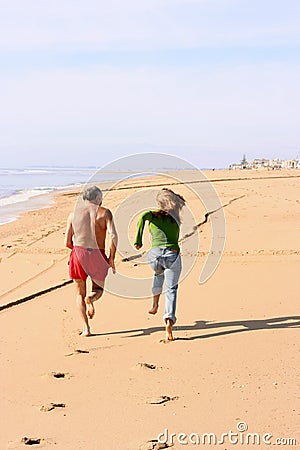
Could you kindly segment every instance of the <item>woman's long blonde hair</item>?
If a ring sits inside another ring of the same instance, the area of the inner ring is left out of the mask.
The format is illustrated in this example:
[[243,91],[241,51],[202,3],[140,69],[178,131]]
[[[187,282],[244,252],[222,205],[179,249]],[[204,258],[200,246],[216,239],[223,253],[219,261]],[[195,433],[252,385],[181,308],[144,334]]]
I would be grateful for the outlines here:
[[185,205],[185,199],[181,195],[177,194],[170,189],[164,188],[159,191],[157,195],[156,200],[160,208],[159,212],[154,213],[154,215],[165,217],[169,216],[175,220],[180,223],[180,214],[181,210]]

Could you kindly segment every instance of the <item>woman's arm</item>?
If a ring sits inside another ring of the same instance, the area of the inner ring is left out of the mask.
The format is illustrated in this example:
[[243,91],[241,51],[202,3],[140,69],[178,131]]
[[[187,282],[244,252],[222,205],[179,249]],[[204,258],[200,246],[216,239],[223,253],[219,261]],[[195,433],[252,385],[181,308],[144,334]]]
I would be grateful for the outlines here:
[[139,219],[137,225],[137,230],[135,238],[134,245],[138,251],[143,245],[142,238],[146,220],[150,221],[152,217],[152,212],[150,211],[147,212],[142,214]]

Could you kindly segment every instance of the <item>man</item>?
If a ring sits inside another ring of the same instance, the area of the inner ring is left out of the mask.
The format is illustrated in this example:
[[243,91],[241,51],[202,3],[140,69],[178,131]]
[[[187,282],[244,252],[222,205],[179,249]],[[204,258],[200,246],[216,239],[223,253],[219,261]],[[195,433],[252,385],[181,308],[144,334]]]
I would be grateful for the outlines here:
[[[115,263],[114,263],[118,238],[114,223],[112,214],[110,210],[102,206],[102,192],[98,187],[94,186],[85,189],[73,212],[68,217],[65,239],[65,245],[72,250],[70,255],[69,264],[69,270],[70,278],[74,280],[76,288],[76,300],[80,315],[84,323],[84,327],[81,336],[90,336],[91,332],[89,323],[89,319],[92,319],[95,313],[94,302],[100,298],[103,294],[105,279],[110,267],[115,274]],[[105,252],[105,242],[107,231],[110,236],[110,242],[109,257],[107,258]],[[92,281],[92,291],[87,296],[87,285],[86,280],[89,275]]]

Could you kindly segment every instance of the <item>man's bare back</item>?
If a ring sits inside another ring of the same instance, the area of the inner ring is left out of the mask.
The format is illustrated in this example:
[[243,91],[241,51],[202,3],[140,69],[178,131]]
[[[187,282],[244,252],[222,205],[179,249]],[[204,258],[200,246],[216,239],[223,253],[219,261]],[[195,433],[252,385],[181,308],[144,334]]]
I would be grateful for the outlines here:
[[88,204],[84,205],[76,210],[76,215],[73,215],[72,223],[74,236],[74,245],[89,248],[95,248],[104,249],[107,229],[107,222],[111,221],[112,217],[110,210],[101,206],[89,202]]

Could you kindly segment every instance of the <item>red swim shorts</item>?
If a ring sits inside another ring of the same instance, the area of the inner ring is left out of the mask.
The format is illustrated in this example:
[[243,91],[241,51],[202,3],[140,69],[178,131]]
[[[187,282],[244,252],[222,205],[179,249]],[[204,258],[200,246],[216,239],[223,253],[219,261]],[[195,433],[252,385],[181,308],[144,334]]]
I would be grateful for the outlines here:
[[89,275],[94,281],[104,281],[108,273],[109,266],[108,260],[103,249],[97,249],[87,248],[79,246],[74,246],[71,252],[68,264],[69,264],[69,274],[71,279],[80,279],[85,281]]

